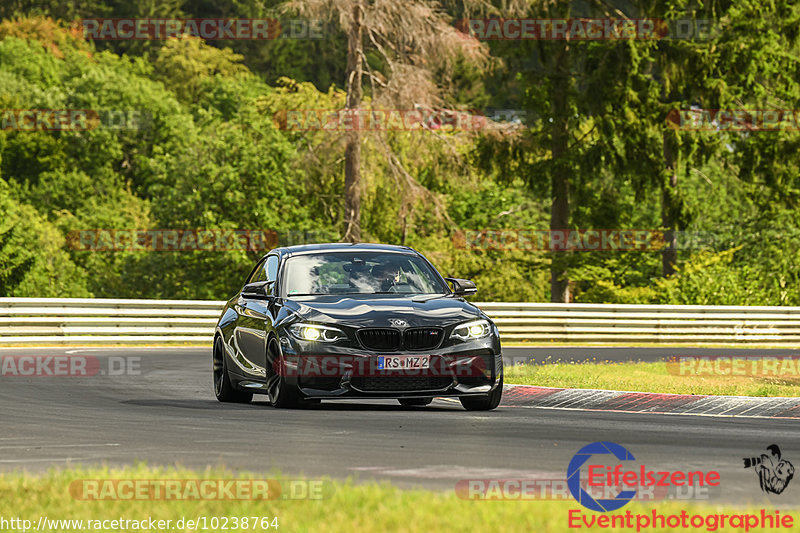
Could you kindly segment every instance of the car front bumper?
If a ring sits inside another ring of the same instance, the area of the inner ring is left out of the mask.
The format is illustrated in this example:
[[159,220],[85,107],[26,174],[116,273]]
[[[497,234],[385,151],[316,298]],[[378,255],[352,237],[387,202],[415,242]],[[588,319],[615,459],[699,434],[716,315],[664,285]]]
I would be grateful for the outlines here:
[[[287,336],[280,339],[284,359],[282,368],[288,384],[297,386],[304,397],[309,399],[382,398],[405,398],[439,396],[450,397],[485,395],[496,388],[502,375],[502,358],[499,339],[493,336],[482,339],[441,347],[434,350],[378,353],[350,347],[307,342]],[[395,355],[420,356],[430,356],[430,368],[426,370],[387,371],[377,369],[378,357]]]

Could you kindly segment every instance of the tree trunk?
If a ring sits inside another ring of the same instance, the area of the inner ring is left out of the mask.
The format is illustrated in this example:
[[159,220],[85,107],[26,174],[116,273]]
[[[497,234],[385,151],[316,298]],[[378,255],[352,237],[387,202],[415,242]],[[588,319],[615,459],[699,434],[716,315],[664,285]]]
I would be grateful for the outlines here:
[[[568,104],[568,85],[570,81],[569,50],[567,41],[559,41],[556,46],[551,104],[553,121],[552,125],[551,150],[553,164],[551,178],[551,194],[552,198],[550,223],[551,237],[554,231],[569,230],[569,187],[570,167],[567,160],[569,111]],[[551,244],[551,302],[566,303],[570,302],[570,292],[566,260],[566,251],[553,249]]]
[[663,140],[663,153],[667,177],[666,182],[662,181],[662,226],[664,230],[664,247],[662,251],[662,276],[667,277],[675,273],[675,266],[677,262],[677,220],[679,208],[676,201],[677,189],[677,166],[674,146],[670,142],[667,132]]
[[[357,242],[361,240],[360,214],[360,202],[361,198],[360,179],[361,135],[356,127],[347,134],[345,156],[345,211],[344,216],[345,228],[343,240],[349,242]],[[360,0],[354,3],[353,10],[353,21],[348,34],[347,77],[347,97],[346,108],[357,111],[362,101],[362,61],[363,9]],[[356,125],[359,121],[353,121]]]

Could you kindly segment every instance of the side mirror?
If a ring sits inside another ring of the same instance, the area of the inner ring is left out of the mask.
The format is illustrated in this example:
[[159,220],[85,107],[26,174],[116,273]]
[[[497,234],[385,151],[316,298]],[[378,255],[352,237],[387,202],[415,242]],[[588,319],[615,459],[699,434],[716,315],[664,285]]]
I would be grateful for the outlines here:
[[241,294],[243,298],[265,300],[272,296],[272,288],[274,284],[274,281],[261,281],[247,284],[243,288]]
[[476,294],[477,290],[475,283],[470,280],[465,279],[453,278],[444,278],[452,284],[453,291],[456,296],[468,296]]

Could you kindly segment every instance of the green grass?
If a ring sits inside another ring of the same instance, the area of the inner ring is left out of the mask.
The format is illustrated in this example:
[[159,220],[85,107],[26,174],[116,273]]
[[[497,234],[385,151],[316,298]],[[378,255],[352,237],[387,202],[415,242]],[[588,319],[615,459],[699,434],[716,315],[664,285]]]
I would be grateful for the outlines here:
[[518,365],[505,368],[505,382],[509,384],[520,384],[562,388],[576,388],[705,395],[724,395],[770,397],[778,396],[793,397],[800,397],[800,376],[770,377],[687,375],[683,376],[670,373],[665,362],[651,363],[591,363],[581,364],[559,363],[538,366],[532,365]]
[[[319,500],[271,501],[184,501],[146,500],[124,501],[116,500],[86,501],[74,499],[69,490],[70,482],[83,479],[212,479],[251,478],[248,474],[235,474],[219,469],[200,472],[181,469],[138,466],[116,470],[102,469],[53,471],[37,477],[18,473],[0,474],[0,518],[22,517],[34,521],[34,526],[42,514],[52,519],[142,519],[148,517],[175,521],[181,518],[239,516],[279,517],[279,532],[431,532],[448,531],[559,532],[567,530],[567,512],[572,509],[582,509],[588,517],[599,516],[570,501],[473,501],[461,499],[453,491],[402,490],[387,484],[356,484],[352,482],[328,482],[327,497]],[[744,509],[670,501],[662,503],[631,503],[619,511],[677,513],[683,510],[696,514],[707,514],[712,512],[743,513]],[[270,475],[261,477],[280,480],[280,476]],[[114,531],[135,531],[129,528]],[[249,531],[275,531],[255,529]]]

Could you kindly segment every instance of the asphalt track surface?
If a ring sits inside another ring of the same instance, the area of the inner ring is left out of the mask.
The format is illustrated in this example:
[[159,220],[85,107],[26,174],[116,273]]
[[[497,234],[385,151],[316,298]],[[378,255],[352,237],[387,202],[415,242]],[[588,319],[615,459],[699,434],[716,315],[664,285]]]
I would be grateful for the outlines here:
[[[96,465],[123,466],[142,460],[155,465],[179,465],[195,468],[223,465],[231,469],[266,473],[276,468],[289,475],[390,481],[400,486],[450,490],[462,479],[564,479],[568,461],[584,444],[604,440],[616,442],[630,450],[639,462],[654,470],[718,470],[722,477],[721,490],[711,498],[716,501],[758,503],[764,500],[754,473],[742,467],[742,457],[759,456],[770,443],[780,444],[785,458],[800,466],[800,421],[792,420],[641,414],[500,406],[496,411],[477,413],[462,411],[460,404],[440,399],[423,409],[404,409],[394,401],[328,402],[301,410],[280,410],[269,407],[260,397],[251,405],[219,404],[213,396],[208,348],[8,348],[0,350],[0,356],[32,354],[96,356],[102,370],[92,377],[40,377],[0,376],[0,470],[42,471],[54,466]],[[134,372],[111,375],[104,370],[110,359],[134,363]],[[782,496],[772,496],[774,504],[796,506],[798,487],[790,486]],[[524,356],[524,352],[506,349],[508,357]]]

